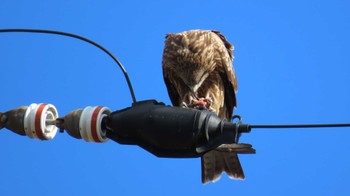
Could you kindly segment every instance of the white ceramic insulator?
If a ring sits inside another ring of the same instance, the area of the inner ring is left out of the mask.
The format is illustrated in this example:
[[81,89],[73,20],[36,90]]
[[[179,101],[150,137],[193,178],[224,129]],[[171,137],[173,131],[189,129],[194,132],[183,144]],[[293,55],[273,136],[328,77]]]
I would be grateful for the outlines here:
[[106,136],[106,131],[102,129],[101,124],[103,117],[107,116],[112,112],[109,108],[101,106],[92,107],[88,106],[82,111],[79,123],[79,128],[80,134],[83,139],[88,142],[96,142],[98,143],[105,142],[109,139]]
[[58,118],[58,114],[57,110],[54,105],[48,104],[43,104],[45,103],[38,104],[32,103],[27,109],[25,113],[24,120],[24,129],[27,136],[31,138],[36,138],[42,140],[49,140],[54,138],[57,132],[58,128],[54,125],[51,123],[46,123],[46,121],[50,121],[54,120]]

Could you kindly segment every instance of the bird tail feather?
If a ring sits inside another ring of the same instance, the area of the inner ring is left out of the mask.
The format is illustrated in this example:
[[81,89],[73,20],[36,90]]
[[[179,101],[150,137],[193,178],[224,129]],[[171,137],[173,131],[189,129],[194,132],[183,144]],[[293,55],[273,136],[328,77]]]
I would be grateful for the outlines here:
[[235,179],[243,179],[245,178],[244,173],[237,154],[233,152],[227,151],[221,151],[213,150],[206,153],[201,157],[202,175],[202,183],[204,184],[210,181],[215,182],[220,179],[222,172],[225,172],[230,178]]

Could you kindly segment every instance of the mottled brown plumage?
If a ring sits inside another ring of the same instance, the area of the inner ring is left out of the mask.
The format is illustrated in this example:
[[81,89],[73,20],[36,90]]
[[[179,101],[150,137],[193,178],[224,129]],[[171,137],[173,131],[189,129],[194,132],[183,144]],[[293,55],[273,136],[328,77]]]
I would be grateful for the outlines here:
[[[232,64],[233,55],[232,53],[233,47],[220,32],[208,30],[193,30],[174,34],[167,34],[163,55],[162,63],[164,80],[166,84],[170,98],[174,106],[189,106],[193,105],[193,101],[204,98],[211,101],[208,109],[216,113],[220,118],[224,118],[230,120],[233,113],[233,109],[237,105],[235,93],[237,89],[237,79]],[[244,174],[236,153],[213,150],[202,155],[202,182],[214,181],[218,180],[224,170],[231,178],[244,179]]]

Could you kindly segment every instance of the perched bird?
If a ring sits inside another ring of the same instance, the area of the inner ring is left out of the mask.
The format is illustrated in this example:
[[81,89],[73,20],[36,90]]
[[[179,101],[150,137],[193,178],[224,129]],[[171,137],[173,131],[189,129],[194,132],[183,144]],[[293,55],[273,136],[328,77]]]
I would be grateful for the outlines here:
[[[167,87],[168,93],[173,105],[176,106],[188,107],[200,109],[207,109],[215,113],[221,118],[230,121],[233,113],[234,108],[237,104],[235,94],[237,90],[237,79],[232,65],[233,55],[232,51],[233,47],[219,31],[209,30],[192,30],[173,34],[167,34],[163,54],[162,64],[164,80]],[[228,151],[222,151],[217,149],[207,152],[201,157],[202,175],[202,183],[206,183],[210,181],[215,182],[220,178],[222,172],[226,172],[230,178],[244,179],[245,177],[240,162],[236,153]]]

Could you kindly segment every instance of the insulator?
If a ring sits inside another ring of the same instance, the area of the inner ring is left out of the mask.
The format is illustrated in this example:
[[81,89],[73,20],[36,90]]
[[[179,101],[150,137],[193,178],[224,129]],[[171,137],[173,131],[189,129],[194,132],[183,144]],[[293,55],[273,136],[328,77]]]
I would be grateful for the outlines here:
[[78,109],[71,112],[65,116],[58,119],[58,122],[62,122],[61,128],[65,129],[68,133],[70,135],[75,138],[79,139],[83,138],[86,142],[95,142],[99,143],[108,141],[105,130],[101,126],[103,117],[107,116],[112,112],[109,108],[101,106],[96,106],[94,107],[88,106],[83,109]]
[[108,116],[111,112],[110,108],[100,106],[92,107],[88,106],[90,107],[87,107],[82,111],[79,123],[80,134],[83,139],[88,142],[105,142],[109,139],[106,136],[106,131],[101,127],[102,123],[102,118]]
[[58,116],[58,113],[54,105],[48,104],[35,104],[35,103],[28,106],[24,106],[14,109],[8,111],[1,114],[1,127],[4,127],[20,135],[26,135],[31,138],[35,138],[43,140],[49,140],[55,137],[58,128],[55,125],[55,121]]
[[41,103],[43,104],[31,104],[27,109],[25,113],[24,120],[24,130],[27,136],[31,138],[37,138],[43,140],[49,140],[54,138],[56,134],[58,129],[55,125],[55,121],[58,117],[58,113],[54,105],[49,104],[45,104]]

